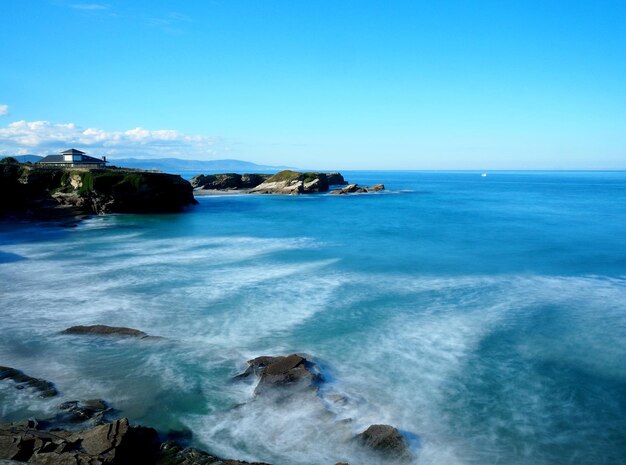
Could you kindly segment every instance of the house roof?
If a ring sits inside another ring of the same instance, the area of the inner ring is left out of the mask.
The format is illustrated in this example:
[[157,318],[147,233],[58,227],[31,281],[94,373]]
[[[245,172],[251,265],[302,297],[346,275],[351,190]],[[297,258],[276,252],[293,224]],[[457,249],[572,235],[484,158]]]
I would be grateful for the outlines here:
[[82,158],[82,162],[97,163],[107,163],[106,161],[100,158],[93,157],[86,155],[83,154]]
[[79,155],[83,155],[86,153],[73,148],[61,152],[61,154],[66,155],[64,154]]
[[[50,163],[61,164],[65,163],[67,164],[71,164],[74,162],[66,162],[63,155],[49,155],[44,158],[37,163]],[[79,164],[81,163],[88,164],[103,164],[108,163],[101,159],[82,154],[82,160],[75,162]]]
[[59,163],[64,161],[64,156],[62,155],[48,155],[41,160],[37,163]]

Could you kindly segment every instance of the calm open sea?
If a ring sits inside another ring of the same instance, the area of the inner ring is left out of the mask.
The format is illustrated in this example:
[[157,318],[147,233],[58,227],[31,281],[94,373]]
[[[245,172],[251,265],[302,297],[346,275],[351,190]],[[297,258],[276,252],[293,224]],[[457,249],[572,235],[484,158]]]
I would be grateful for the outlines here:
[[[48,415],[62,400],[102,397],[135,422],[165,430],[191,428],[196,444],[222,456],[287,465],[331,465],[342,460],[355,464],[375,464],[345,441],[372,423],[390,423],[408,434],[420,465],[491,464],[623,464],[626,460],[626,172],[491,172],[486,178],[475,172],[343,172],[348,180],[362,184],[385,183],[388,190],[379,194],[348,196],[315,195],[298,197],[240,195],[202,197],[193,211],[174,215],[115,215],[93,218],[72,229],[0,224],[0,363],[55,382],[62,397],[45,401],[0,381],[0,421]],[[251,399],[253,386],[229,381],[253,356],[296,352],[313,355],[329,380],[317,399],[274,407]],[[57,332],[71,325],[96,323],[132,327],[169,339],[161,342],[62,336]]]

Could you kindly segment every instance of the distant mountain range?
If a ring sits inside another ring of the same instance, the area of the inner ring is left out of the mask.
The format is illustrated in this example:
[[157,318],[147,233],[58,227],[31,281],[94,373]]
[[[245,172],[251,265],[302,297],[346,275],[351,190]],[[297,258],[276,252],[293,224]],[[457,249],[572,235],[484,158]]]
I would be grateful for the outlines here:
[[43,159],[43,157],[35,155],[15,155],[11,156],[0,156],[0,159],[10,157],[14,158],[21,163],[26,163],[28,162],[35,163]]
[[276,172],[285,169],[289,169],[289,167],[278,166],[262,165],[240,160],[231,159],[213,160],[207,161],[172,158],[146,159],[126,158],[128,159],[109,159],[110,164],[115,166],[166,171],[210,171],[233,172]]
[[[109,164],[113,166],[151,170],[158,170],[166,172],[195,171],[199,173],[213,171],[247,173],[260,173],[264,172],[271,173],[286,169],[292,169],[292,167],[281,166],[261,165],[246,161],[231,159],[214,160],[206,161],[181,159],[175,158],[141,159],[135,158],[115,159],[109,158]],[[12,157],[22,163],[29,162],[36,163],[44,157],[34,155],[16,155]]]

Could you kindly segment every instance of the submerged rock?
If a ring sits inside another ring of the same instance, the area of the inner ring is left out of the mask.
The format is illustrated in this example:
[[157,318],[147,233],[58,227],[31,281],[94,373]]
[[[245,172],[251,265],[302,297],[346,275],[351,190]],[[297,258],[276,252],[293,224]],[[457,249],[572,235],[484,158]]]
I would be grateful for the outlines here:
[[184,448],[175,442],[170,441],[161,444],[160,453],[155,465],[207,465],[211,464],[220,465],[270,465],[263,463],[256,462],[252,463],[232,460],[223,460],[213,456],[201,450],[191,447]]
[[32,388],[40,393],[40,397],[45,398],[56,396],[58,392],[53,383],[50,382],[43,379],[35,378],[27,375],[21,371],[10,367],[0,366],[0,380],[4,380],[6,379],[11,380],[16,383],[15,386],[17,389]]
[[358,441],[368,448],[383,454],[386,458],[397,459],[405,459],[410,457],[409,446],[408,442],[404,436],[393,426],[381,424],[376,424],[370,426],[363,432],[356,436],[357,441]]
[[60,423],[88,423],[94,426],[106,423],[105,415],[114,412],[105,401],[100,399],[91,399],[84,401],[79,401],[75,400],[62,403],[59,407],[60,413],[52,421],[57,424]]
[[70,327],[62,331],[61,334],[82,335],[89,335],[122,336],[144,338],[150,337],[145,332],[135,329],[124,327],[115,327],[104,325],[86,325],[88,326],[79,325]]

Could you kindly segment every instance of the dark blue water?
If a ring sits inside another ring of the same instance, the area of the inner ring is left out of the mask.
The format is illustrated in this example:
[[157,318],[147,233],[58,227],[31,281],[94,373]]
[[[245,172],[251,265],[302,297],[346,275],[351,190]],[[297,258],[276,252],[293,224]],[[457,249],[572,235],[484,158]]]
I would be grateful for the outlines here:
[[[413,435],[414,454],[421,464],[619,464],[626,455],[626,172],[490,172],[486,178],[475,172],[344,172],[346,179],[361,184],[386,183],[385,193],[353,196],[207,196],[192,211],[178,215],[118,215],[94,218],[71,230],[4,224],[0,239],[0,362],[57,382],[64,398],[103,397],[135,421],[165,429],[186,426],[194,429],[196,443],[221,455],[280,464],[368,463],[346,440],[372,423],[390,423]],[[232,408],[251,399],[251,386],[234,385],[227,380],[255,355],[297,352],[314,355],[330,380],[319,398],[276,409],[255,400],[236,410]],[[58,331],[73,324],[127,325],[170,338],[167,343],[140,344],[135,341],[96,341],[57,335]],[[44,402],[9,388],[0,384],[1,415],[6,420],[53,411],[56,401]],[[288,438],[299,437],[298,448]]]

